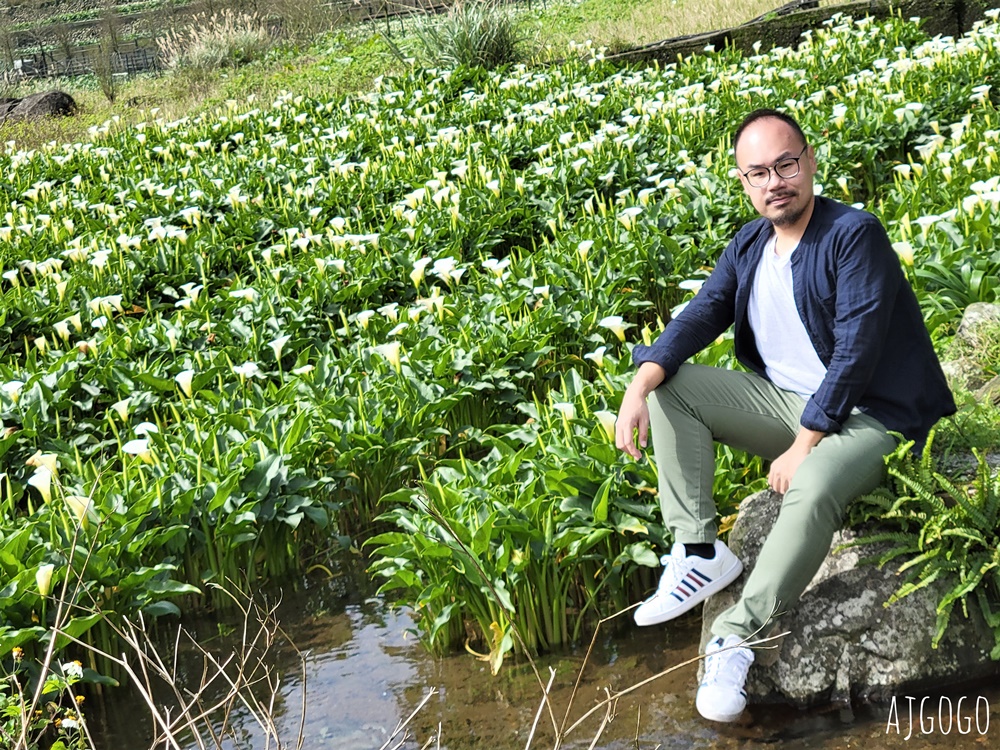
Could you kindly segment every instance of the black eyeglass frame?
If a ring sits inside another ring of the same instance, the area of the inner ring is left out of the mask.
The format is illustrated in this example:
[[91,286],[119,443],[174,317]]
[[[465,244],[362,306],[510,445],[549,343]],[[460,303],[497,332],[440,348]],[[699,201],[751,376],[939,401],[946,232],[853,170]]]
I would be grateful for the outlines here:
[[[786,157],[779,160],[773,165],[769,167],[765,167],[759,166],[740,173],[751,187],[760,188],[766,187],[769,183],[772,177],[772,173],[777,174],[780,179],[792,179],[798,176],[801,170],[800,161],[809,145],[805,144],[797,157]],[[749,174],[762,169],[766,169],[768,173],[767,179],[760,184],[756,184],[750,180]],[[789,161],[795,161],[795,173],[788,175],[783,175],[778,172],[778,165],[782,164]]]

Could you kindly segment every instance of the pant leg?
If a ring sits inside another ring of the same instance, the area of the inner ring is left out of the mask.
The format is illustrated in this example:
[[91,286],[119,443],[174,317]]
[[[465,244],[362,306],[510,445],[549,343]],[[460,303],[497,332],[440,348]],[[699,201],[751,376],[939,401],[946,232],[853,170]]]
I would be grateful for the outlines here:
[[661,508],[665,524],[677,541],[690,543],[711,542],[716,538],[716,505],[712,494],[715,466],[714,442],[720,442],[769,459],[777,457],[791,445],[798,431],[798,422],[805,402],[797,395],[780,389],[756,374],[704,366],[684,364],[675,375],[651,393],[649,399],[652,443],[658,471]]
[[828,434],[812,450],[797,470],[783,500],[775,525],[765,541],[756,564],[746,581],[740,600],[731,608],[720,614],[712,624],[712,632],[717,635],[735,634],[746,637],[760,629],[774,610],[780,613],[794,606],[828,554],[833,535],[841,526],[846,508],[852,499],[877,487],[884,475],[884,456],[895,448],[895,440],[876,419],[857,413],[848,419],[839,433]]

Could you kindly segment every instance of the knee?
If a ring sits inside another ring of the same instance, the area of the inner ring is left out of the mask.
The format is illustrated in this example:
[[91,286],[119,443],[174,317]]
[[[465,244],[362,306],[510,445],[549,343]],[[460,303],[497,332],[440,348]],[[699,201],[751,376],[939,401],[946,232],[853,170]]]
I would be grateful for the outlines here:
[[794,515],[800,523],[812,527],[836,529],[842,525],[847,506],[853,497],[846,497],[829,486],[817,485],[817,483],[803,483],[796,487],[795,482],[782,499],[782,512]]

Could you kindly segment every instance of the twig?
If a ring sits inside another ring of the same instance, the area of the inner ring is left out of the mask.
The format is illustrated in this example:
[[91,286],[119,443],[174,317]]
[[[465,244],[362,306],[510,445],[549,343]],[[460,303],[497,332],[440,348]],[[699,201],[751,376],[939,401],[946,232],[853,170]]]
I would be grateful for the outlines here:
[[[174,643],[175,651],[171,669],[167,667],[147,633],[126,618],[121,626],[105,617],[105,621],[139,659],[139,672],[126,662],[126,653],[117,658],[56,628],[53,632],[53,642],[61,636],[94,653],[100,654],[119,666],[126,672],[148,706],[153,719],[156,747],[162,742],[168,747],[179,750],[178,733],[189,732],[198,747],[221,747],[233,733],[229,721],[235,706],[241,703],[257,722],[266,739],[267,747],[282,747],[273,715],[280,682],[257,656],[259,651],[267,651],[275,642],[274,633],[281,632],[292,643],[276,621],[275,607],[244,606],[230,591],[225,591],[237,604],[244,616],[244,630],[241,646],[237,651],[221,661],[202,647],[190,633],[179,627]],[[193,691],[179,688],[178,656],[182,633],[201,655],[204,662],[199,686]],[[178,704],[178,715],[174,718],[169,710],[159,710],[153,700],[153,674],[171,687]],[[203,701],[206,691],[220,679],[227,685],[226,695],[216,701]],[[265,704],[255,696],[253,689],[261,681],[267,685],[271,696]],[[221,709],[225,714],[220,728],[209,719]],[[301,750],[304,734],[304,703],[297,750]],[[256,633],[249,633],[249,620],[253,615],[260,626]],[[200,729],[206,729],[214,744],[207,745]],[[297,648],[303,667],[303,688],[305,684],[305,662]],[[227,671],[231,665],[235,667],[235,677],[231,677]]]
[[525,748],[527,750],[531,745],[539,721],[544,707],[549,695],[550,690],[556,674],[556,670],[549,666],[550,674],[549,681],[545,688],[542,700],[537,711],[529,734]]
[[586,667],[594,647],[601,627],[604,623],[617,617],[639,606],[639,602],[604,618],[600,619],[594,630],[591,641],[586,652],[579,671],[564,714],[562,723],[559,729],[559,733],[554,750],[558,750],[561,740],[564,735],[564,730],[584,673]]
[[614,704],[611,701],[611,696],[609,688],[605,688],[605,692],[607,696],[607,710],[601,724],[598,729],[588,749],[589,750],[594,750],[598,741],[607,725],[611,720],[613,713]]
[[426,696],[421,701],[408,718],[405,721],[399,722],[393,732],[379,750],[387,750],[390,743],[414,718],[417,714],[431,698],[439,692],[436,688],[430,688]]

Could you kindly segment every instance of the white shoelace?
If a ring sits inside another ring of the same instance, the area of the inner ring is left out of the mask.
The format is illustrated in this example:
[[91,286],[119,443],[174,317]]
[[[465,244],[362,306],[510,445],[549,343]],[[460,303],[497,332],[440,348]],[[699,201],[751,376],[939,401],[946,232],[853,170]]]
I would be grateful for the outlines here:
[[687,563],[686,559],[680,558],[676,558],[668,554],[660,557],[660,562],[664,569],[659,582],[657,593],[669,594],[676,589],[680,582],[693,566]]
[[[748,671],[753,661],[752,654],[747,647],[736,647],[714,652],[706,657],[704,683],[725,683],[735,686],[742,690],[747,678]],[[719,679],[724,674],[728,679]],[[723,665],[727,668],[723,673]]]

